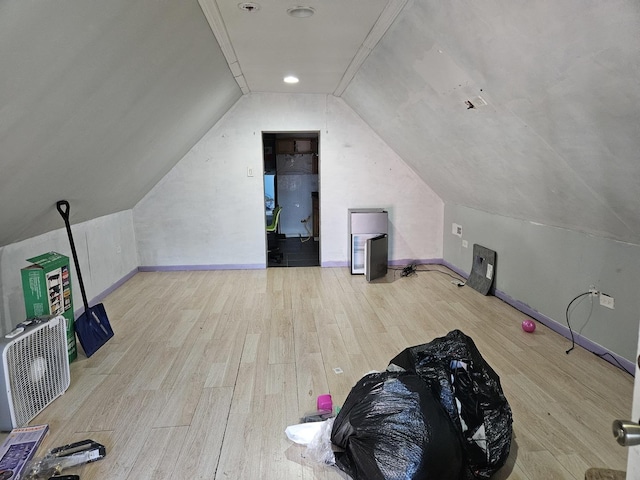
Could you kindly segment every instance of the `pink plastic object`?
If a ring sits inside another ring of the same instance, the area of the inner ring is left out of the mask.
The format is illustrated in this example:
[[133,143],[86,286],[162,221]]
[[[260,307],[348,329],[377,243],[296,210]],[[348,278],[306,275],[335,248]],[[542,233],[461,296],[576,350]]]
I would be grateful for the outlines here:
[[522,328],[525,332],[529,333],[533,333],[535,331],[536,327],[535,322],[529,319],[522,321]]
[[317,409],[323,411],[331,411],[333,407],[332,404],[332,398],[330,394],[322,394],[324,395],[319,395],[317,399]]

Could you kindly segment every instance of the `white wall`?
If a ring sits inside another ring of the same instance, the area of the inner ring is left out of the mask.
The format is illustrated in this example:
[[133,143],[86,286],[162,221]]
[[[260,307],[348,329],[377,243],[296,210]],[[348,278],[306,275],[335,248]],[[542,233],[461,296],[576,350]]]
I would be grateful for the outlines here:
[[[615,298],[614,310],[602,307],[596,297],[592,307],[590,296],[576,303],[570,314],[570,323],[575,333],[634,363],[636,357],[640,303],[638,292],[638,278],[640,274],[640,246],[574,231],[496,215],[448,203],[445,208],[444,259],[468,274],[471,269],[473,244],[477,243],[497,252],[495,287],[513,299],[556,322],[562,328],[566,327],[565,311],[570,301],[579,294],[588,291],[591,285]],[[462,225],[463,238],[452,235],[451,228],[453,222]],[[462,246],[462,240],[468,241],[468,249]]]
[[[127,210],[72,226],[72,231],[88,300],[91,305],[93,299],[108,290],[137,269],[139,263],[134,235],[132,212]],[[21,269],[29,265],[28,259],[50,251],[54,251],[69,256],[72,273],[72,293],[75,312],[82,311],[82,299],[66,230],[62,228],[48,233],[0,248],[0,332],[5,333],[11,330],[14,325],[25,319],[25,310],[21,282]],[[73,212],[71,211],[71,221],[73,224]],[[64,225],[62,218],[59,222]]]
[[[225,268],[261,268],[266,265],[263,181],[262,132],[315,131],[320,135],[320,165],[319,169],[321,261],[322,266],[346,265],[348,260],[347,208],[386,207],[390,214],[390,260],[442,258],[443,202],[340,98],[322,95],[252,94],[243,96],[203,138],[152,190],[133,210],[141,266],[163,267],[178,266]],[[256,175],[247,178],[247,167],[252,167]]]

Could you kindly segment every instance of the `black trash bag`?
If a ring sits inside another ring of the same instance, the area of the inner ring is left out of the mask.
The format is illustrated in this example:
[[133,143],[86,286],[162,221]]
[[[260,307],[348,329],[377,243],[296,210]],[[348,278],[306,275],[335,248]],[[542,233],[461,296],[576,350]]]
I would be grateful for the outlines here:
[[459,330],[450,331],[445,337],[437,338],[426,344],[408,348],[391,360],[388,371],[405,371],[419,375],[433,390],[463,438],[462,446],[466,463],[469,467],[473,476],[478,479],[487,479],[505,464],[508,458],[512,439],[512,412],[503,392],[499,377],[483,358],[472,339]]
[[431,390],[417,375],[397,372],[383,372],[366,375],[352,389],[334,422],[331,435],[331,442],[345,451],[335,453],[336,465],[355,480],[459,480],[463,461],[460,438],[448,416]]

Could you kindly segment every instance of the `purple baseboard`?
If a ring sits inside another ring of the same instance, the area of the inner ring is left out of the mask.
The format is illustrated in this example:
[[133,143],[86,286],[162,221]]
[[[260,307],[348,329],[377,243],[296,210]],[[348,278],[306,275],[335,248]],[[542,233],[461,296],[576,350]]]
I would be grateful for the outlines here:
[[98,303],[102,301],[108,295],[120,287],[125,283],[137,273],[139,269],[137,268],[131,271],[104,291],[99,295],[93,299],[92,298],[92,303]]
[[324,268],[328,268],[349,267],[349,263],[347,262],[321,262],[321,267]]
[[[517,310],[530,317],[571,341],[571,333],[568,327],[545,315],[535,310],[527,304],[513,298],[509,295],[502,291],[496,289],[493,293],[496,297],[508,304]],[[600,357],[615,366],[623,369],[632,375],[635,375],[635,364],[627,359],[611,351],[574,331],[573,336],[575,344],[580,346]],[[452,270],[464,278],[468,278],[468,273],[461,270],[448,262],[444,261],[441,264]]]
[[389,265],[396,266],[406,266],[414,263],[418,265],[443,265],[445,261],[441,258],[435,258],[433,259],[423,259],[419,260],[413,259],[409,259],[393,260],[389,262]]
[[[526,304],[511,297],[507,294],[501,291],[496,289],[494,295],[498,298],[517,309],[519,311],[541,323],[571,341],[571,333],[568,327],[538,312]],[[607,361],[617,367],[621,367],[629,373],[635,376],[635,367],[634,363],[626,359],[585,337],[574,331],[573,336],[575,344],[582,347]]]
[[[90,300],[89,303],[90,306],[100,303],[111,293],[119,288],[136,274],[137,274],[139,270],[137,267],[98,295]],[[78,318],[84,311],[84,307],[82,304],[82,300],[80,297],[80,303],[81,309],[74,309],[74,318]],[[77,304],[77,299],[75,303]]]
[[441,265],[442,265],[448,268],[453,271],[460,276],[466,279],[468,279],[469,274],[461,269],[450,263],[444,260],[442,260]]
[[140,266],[137,271],[144,272],[156,272],[179,271],[201,271],[224,270],[243,270],[262,269],[266,268],[264,264],[216,264],[212,265],[178,265],[156,266]]
[[[391,266],[404,266],[408,265],[412,263],[421,264],[443,264],[443,259],[439,258],[434,259],[422,259],[424,260],[407,259],[391,260],[387,263]],[[329,261],[327,262],[322,262],[321,265],[322,268],[330,268],[345,267],[345,268],[350,266],[349,262],[342,261],[338,262],[338,261],[333,262]]]

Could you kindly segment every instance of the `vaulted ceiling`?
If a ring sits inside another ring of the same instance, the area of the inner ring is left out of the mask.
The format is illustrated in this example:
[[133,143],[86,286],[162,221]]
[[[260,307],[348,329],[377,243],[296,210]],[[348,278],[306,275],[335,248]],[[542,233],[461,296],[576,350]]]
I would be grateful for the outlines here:
[[66,0],[57,1],[39,0],[25,2],[10,0],[0,3],[0,193],[0,245],[5,245],[65,226],[55,210],[55,202],[65,197],[71,204],[71,217],[73,223],[132,208],[243,94],[234,79],[197,1],[129,0],[94,1]]
[[640,3],[634,1],[588,2],[562,0],[557,2],[491,1],[420,1],[409,3],[342,96],[446,202],[453,202],[488,212],[599,235],[640,244],[640,115],[637,109],[640,99]]
[[[514,217],[640,244],[640,115],[636,112],[640,99],[640,5],[636,0],[532,2],[517,1],[427,0],[308,0],[314,16],[294,19],[285,12],[294,5],[282,0],[256,2],[259,8],[240,9],[236,1],[83,0],[0,1],[0,247],[62,226],[53,209],[56,200],[67,198],[81,212],[72,218],[77,222],[133,207],[245,92],[331,93],[342,97],[444,200],[500,215]],[[296,74],[301,82],[292,86],[281,83],[285,74]]]

